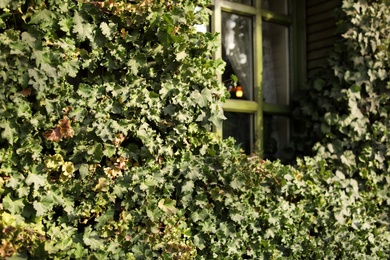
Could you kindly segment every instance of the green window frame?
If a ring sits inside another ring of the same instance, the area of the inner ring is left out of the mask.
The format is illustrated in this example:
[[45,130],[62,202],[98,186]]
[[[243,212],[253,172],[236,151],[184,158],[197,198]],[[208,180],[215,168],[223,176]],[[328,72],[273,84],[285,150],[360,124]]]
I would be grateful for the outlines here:
[[[284,14],[262,9],[262,0],[252,0],[252,5],[241,4],[240,1],[214,0],[211,7],[213,11],[211,22],[211,28],[212,32],[222,33],[222,16],[223,12],[251,17],[253,22],[253,58],[253,86],[254,100],[248,100],[230,99],[224,104],[223,108],[225,112],[254,114],[253,145],[250,152],[255,152],[263,157],[264,153],[264,115],[274,116],[291,117],[291,109],[290,104],[282,104],[268,103],[264,101],[263,91],[262,87],[263,73],[263,22],[284,26],[288,29],[288,58],[289,62],[288,66],[289,74],[289,99],[291,99],[291,94],[298,89],[304,82],[305,76],[305,22],[304,20],[305,0],[292,0],[288,1],[288,12]],[[215,59],[222,58],[222,41],[214,55]],[[220,136],[223,136],[222,129],[216,129]],[[219,75],[219,80],[222,81],[222,75]]]

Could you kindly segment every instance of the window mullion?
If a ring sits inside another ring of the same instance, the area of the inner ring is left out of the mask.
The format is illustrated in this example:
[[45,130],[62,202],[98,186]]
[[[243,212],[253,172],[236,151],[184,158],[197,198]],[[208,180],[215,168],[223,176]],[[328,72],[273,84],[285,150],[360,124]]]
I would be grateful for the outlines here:
[[227,12],[244,15],[256,15],[256,8],[254,7],[238,3],[227,1],[221,1],[221,10]]
[[282,105],[266,103],[264,101],[263,106],[263,112],[268,114],[286,116],[291,116],[291,107],[287,105]]
[[270,22],[281,25],[288,26],[292,24],[293,20],[291,17],[291,16],[279,14],[266,10],[261,10],[261,15],[263,20],[269,22]]
[[252,101],[244,100],[239,100],[229,99],[224,103],[223,107],[224,111],[229,112],[248,113],[256,113],[258,110],[258,105],[256,102]]
[[256,15],[254,21],[254,55],[255,53],[254,62],[254,80],[255,94],[257,105],[257,111],[255,119],[255,141],[256,139],[255,148],[256,152],[262,157],[264,149],[263,146],[264,142],[263,137],[263,105],[262,82],[263,65],[262,42],[262,23],[261,4],[261,0],[255,0]]

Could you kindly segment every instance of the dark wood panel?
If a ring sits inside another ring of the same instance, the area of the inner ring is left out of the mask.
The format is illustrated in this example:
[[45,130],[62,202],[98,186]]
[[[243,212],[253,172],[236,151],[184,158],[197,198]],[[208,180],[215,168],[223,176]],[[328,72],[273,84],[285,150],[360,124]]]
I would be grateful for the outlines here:
[[307,7],[311,7],[317,5],[319,5],[325,2],[324,0],[308,0],[306,1]]
[[327,58],[332,50],[333,50],[333,47],[328,47],[326,48],[320,49],[315,51],[309,52],[307,56],[308,61],[314,60],[316,59],[320,59],[324,57],[326,57]]
[[336,24],[337,20],[334,18],[329,18],[329,19],[318,22],[319,23],[308,24],[306,30],[308,34],[309,34],[321,31],[332,28],[336,29]]
[[308,78],[316,74],[322,67],[327,66],[329,55],[334,50],[334,44],[339,36],[336,33],[337,26],[336,25],[336,14],[337,8],[341,8],[342,0],[306,0],[306,42],[307,72]]
[[338,7],[341,6],[341,1],[337,0],[328,0],[330,1],[325,1],[322,3],[318,5],[307,8],[307,13],[309,16],[318,14],[322,13],[326,11],[333,10]]
[[331,9],[333,10],[330,10],[323,12],[322,13],[310,16],[307,16],[307,20],[308,24],[312,24],[326,20],[327,20],[331,17],[334,17],[335,15],[335,10]]
[[327,61],[328,57],[322,57],[324,58],[313,60],[308,62],[307,65],[308,71],[312,71],[312,70],[320,68],[327,65],[328,59]]
[[307,42],[312,42],[321,40],[330,38],[335,36],[335,28],[331,28],[326,30],[325,30],[315,33],[310,34],[308,35]]
[[328,37],[330,38],[326,38],[322,39],[319,41],[308,42],[307,47],[308,52],[313,51],[320,49],[327,48],[325,47],[333,46],[333,45],[337,39],[337,37]]

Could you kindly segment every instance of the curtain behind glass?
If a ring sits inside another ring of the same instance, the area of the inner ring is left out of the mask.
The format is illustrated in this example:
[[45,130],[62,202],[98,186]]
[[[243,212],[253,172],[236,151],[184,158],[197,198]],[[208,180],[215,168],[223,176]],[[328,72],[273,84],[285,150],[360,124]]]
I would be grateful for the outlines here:
[[228,81],[231,75],[226,74],[235,74],[238,78],[238,84],[243,87],[244,93],[244,99],[253,100],[253,43],[252,35],[253,31],[252,26],[252,19],[249,17],[222,12],[222,37],[223,59],[227,62],[226,71],[223,77],[223,81]]

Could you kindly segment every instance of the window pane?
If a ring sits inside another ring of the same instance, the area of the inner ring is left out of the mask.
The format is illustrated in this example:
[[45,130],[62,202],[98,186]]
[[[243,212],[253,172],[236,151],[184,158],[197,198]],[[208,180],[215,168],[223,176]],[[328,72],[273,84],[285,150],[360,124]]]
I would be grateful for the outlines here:
[[262,9],[263,9],[271,11],[278,13],[284,14],[288,14],[288,9],[287,0],[262,0]]
[[243,113],[238,113],[226,112],[224,113],[227,118],[223,124],[223,138],[233,137],[236,139],[237,143],[245,152],[245,153],[250,154],[252,150],[253,144],[253,114]]
[[287,27],[266,22],[263,22],[263,82],[262,84],[264,101],[270,103],[288,105],[289,103],[289,69],[288,32]]
[[264,114],[263,118],[264,132],[264,154],[265,158],[270,159],[277,159],[275,158],[287,159],[289,150],[288,148],[289,142],[289,118],[285,117],[269,115],[270,114]]
[[226,0],[230,2],[235,2],[244,4],[249,5],[253,5],[253,1],[251,0]]
[[[253,42],[252,35],[253,31],[252,26],[252,18],[244,16],[222,12],[222,57],[227,64],[222,79],[228,89],[232,86],[231,75],[237,76],[238,80],[238,86],[241,86],[243,91],[243,97],[239,97],[240,99],[247,100],[253,100]],[[233,91],[232,94],[232,98],[235,98]]]

